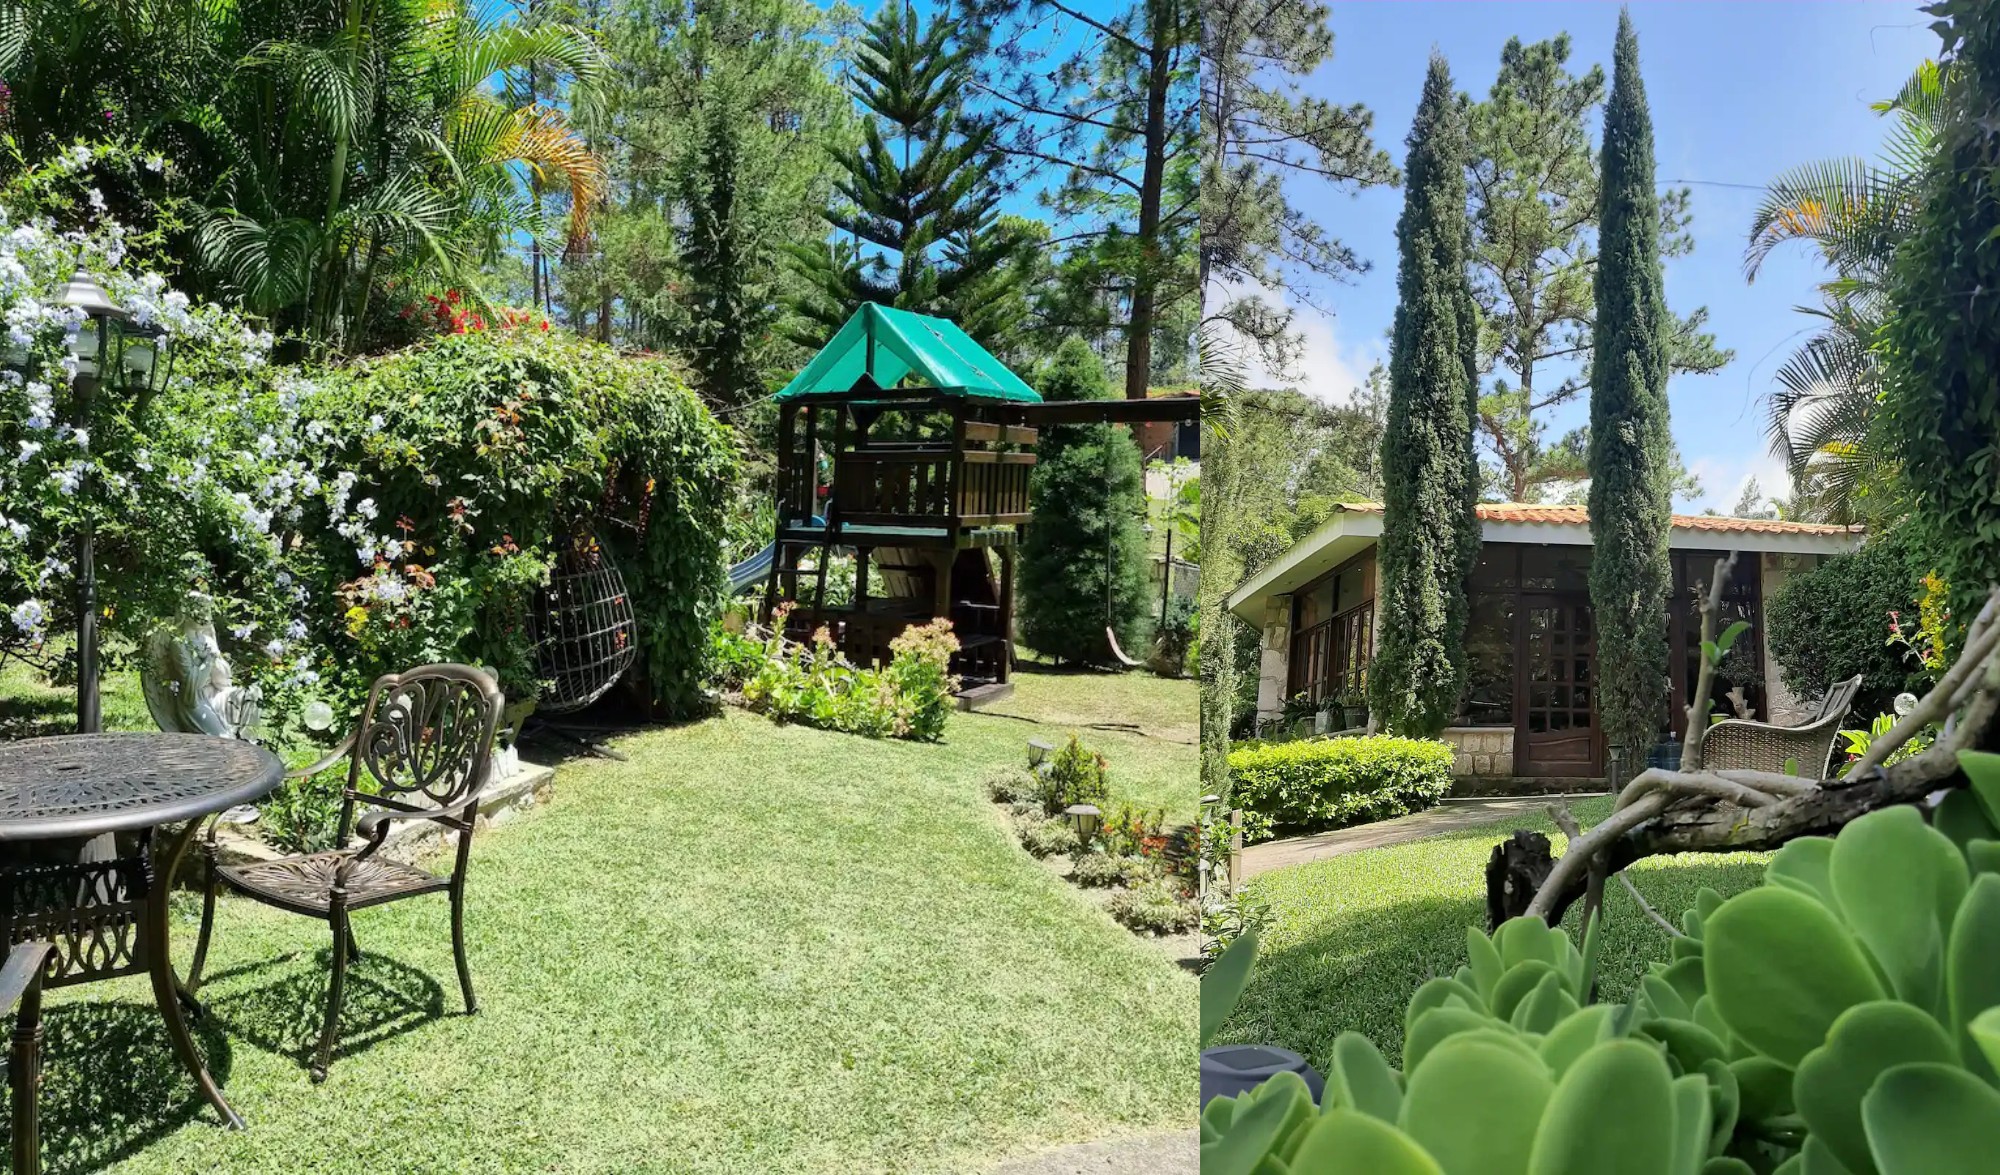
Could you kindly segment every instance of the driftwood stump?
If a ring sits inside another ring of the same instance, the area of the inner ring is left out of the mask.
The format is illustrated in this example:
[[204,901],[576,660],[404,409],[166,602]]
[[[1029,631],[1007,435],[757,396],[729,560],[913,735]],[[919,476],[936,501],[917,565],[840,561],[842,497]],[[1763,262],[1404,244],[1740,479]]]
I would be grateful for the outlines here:
[[1528,830],[1515,830],[1507,841],[1494,846],[1486,866],[1487,916],[1489,933],[1511,918],[1525,914],[1554,865],[1551,841],[1541,833]]

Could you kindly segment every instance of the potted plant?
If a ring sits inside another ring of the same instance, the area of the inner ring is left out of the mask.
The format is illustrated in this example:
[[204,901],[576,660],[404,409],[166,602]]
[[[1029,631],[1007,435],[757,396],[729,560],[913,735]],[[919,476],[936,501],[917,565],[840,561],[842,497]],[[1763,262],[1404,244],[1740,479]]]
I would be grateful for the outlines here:
[[1343,729],[1358,729],[1366,726],[1368,719],[1368,708],[1364,683],[1351,677],[1342,687],[1337,696],[1337,700],[1343,715],[1344,723]]

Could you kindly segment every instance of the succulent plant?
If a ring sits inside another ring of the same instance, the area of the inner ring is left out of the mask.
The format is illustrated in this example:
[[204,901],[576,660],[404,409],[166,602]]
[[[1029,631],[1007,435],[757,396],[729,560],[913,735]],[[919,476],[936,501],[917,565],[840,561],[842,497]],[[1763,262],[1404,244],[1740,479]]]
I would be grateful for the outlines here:
[[[1405,1069],[1395,1071],[1366,1037],[1350,1032],[1335,1038],[1321,1105],[1288,1073],[1239,1098],[1211,1100],[1202,1117],[1203,1175],[1867,1175],[1968,1175],[2000,1168],[2000,754],[1961,754],[1970,788],[1950,793],[1929,824],[1913,806],[1858,817],[1836,836],[1794,840],[1772,857],[1762,885],[1728,899],[1704,889],[1665,962],[1655,963],[1623,1004],[1592,1003],[1596,926],[1586,928],[1583,949],[1537,919],[1514,919],[1489,936],[1469,929],[1467,965],[1416,990],[1406,1017]],[[1204,979],[1205,1039],[1241,991],[1256,938],[1245,935]]]

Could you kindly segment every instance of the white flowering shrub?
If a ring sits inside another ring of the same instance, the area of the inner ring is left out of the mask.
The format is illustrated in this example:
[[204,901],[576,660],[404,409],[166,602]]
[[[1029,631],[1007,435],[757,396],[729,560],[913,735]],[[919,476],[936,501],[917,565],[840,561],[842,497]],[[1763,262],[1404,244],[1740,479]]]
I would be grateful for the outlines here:
[[[16,220],[0,207],[0,619],[0,653],[50,662],[75,622],[75,542],[87,517],[96,531],[99,597],[110,654],[135,644],[151,626],[176,617],[190,592],[203,591],[218,600],[218,624],[230,630],[239,668],[278,693],[311,693],[321,671],[303,637],[318,571],[295,569],[286,529],[304,522],[306,504],[321,495],[319,466],[299,417],[308,382],[268,368],[272,339],[222,307],[192,304],[156,274],[135,272],[127,259],[125,235],[115,224],[93,233],[59,232],[47,220]],[[170,384],[145,400],[108,385],[95,395],[86,421],[73,390],[77,364],[69,352],[84,324],[79,313],[55,304],[56,291],[81,268],[140,324],[160,329],[174,357]]]
[[[86,519],[94,527],[105,652],[115,667],[155,626],[175,621],[192,591],[212,598],[217,635],[239,676],[261,685],[272,738],[303,737],[303,714],[314,702],[348,715],[375,676],[435,659],[491,665],[511,697],[539,689],[525,611],[552,564],[560,538],[595,532],[623,568],[639,621],[637,681],[655,713],[683,716],[702,705],[711,625],[721,596],[724,507],[735,481],[735,442],[663,360],[631,360],[525,317],[432,339],[407,350],[326,370],[272,365],[273,339],[227,308],[193,303],[127,257],[129,237],[113,225],[84,234],[0,213],[0,551],[0,651],[61,669],[75,620],[77,538]],[[69,349],[83,323],[55,302],[56,290],[80,267],[141,322],[162,328],[174,357],[167,385],[148,398],[105,387],[81,419]],[[288,838],[303,845],[326,807],[286,793],[269,813],[300,812]]]

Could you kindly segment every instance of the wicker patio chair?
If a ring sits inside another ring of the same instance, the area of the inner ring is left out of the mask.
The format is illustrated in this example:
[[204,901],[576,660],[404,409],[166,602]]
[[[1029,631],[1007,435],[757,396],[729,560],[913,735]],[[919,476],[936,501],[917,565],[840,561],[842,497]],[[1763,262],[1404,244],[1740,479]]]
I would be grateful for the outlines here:
[[[454,954],[467,1014],[477,1012],[463,934],[464,889],[479,797],[489,780],[493,742],[505,699],[485,671],[462,665],[437,663],[380,678],[372,686],[359,728],[332,755],[293,775],[306,778],[349,759],[335,850],[235,866],[218,865],[213,823],[204,839],[207,874],[202,923],[186,986],[191,994],[198,987],[210,934],[218,884],[271,906],[328,921],[333,935],[332,972],[326,1014],[311,1073],[314,1082],[324,1081],[337,1037],[346,967],[359,954],[350,926],[351,911],[430,893],[449,893]],[[455,862],[448,877],[377,855],[396,821],[429,819],[458,832]],[[357,808],[370,809],[356,819]]]
[[11,1090],[11,1169],[18,1175],[41,1175],[40,1155],[39,1107],[41,1025],[40,1021],[42,976],[52,945],[47,942],[30,940],[13,945],[0,966],[0,1014],[16,1009],[8,1067]]
[[1705,738],[1703,760],[1708,767],[1719,769],[1747,769],[1784,774],[1790,761],[1796,774],[1806,778],[1824,779],[1839,730],[1862,683],[1860,674],[1830,688],[1805,723],[1790,727],[1736,719],[1722,721],[1710,727]]

